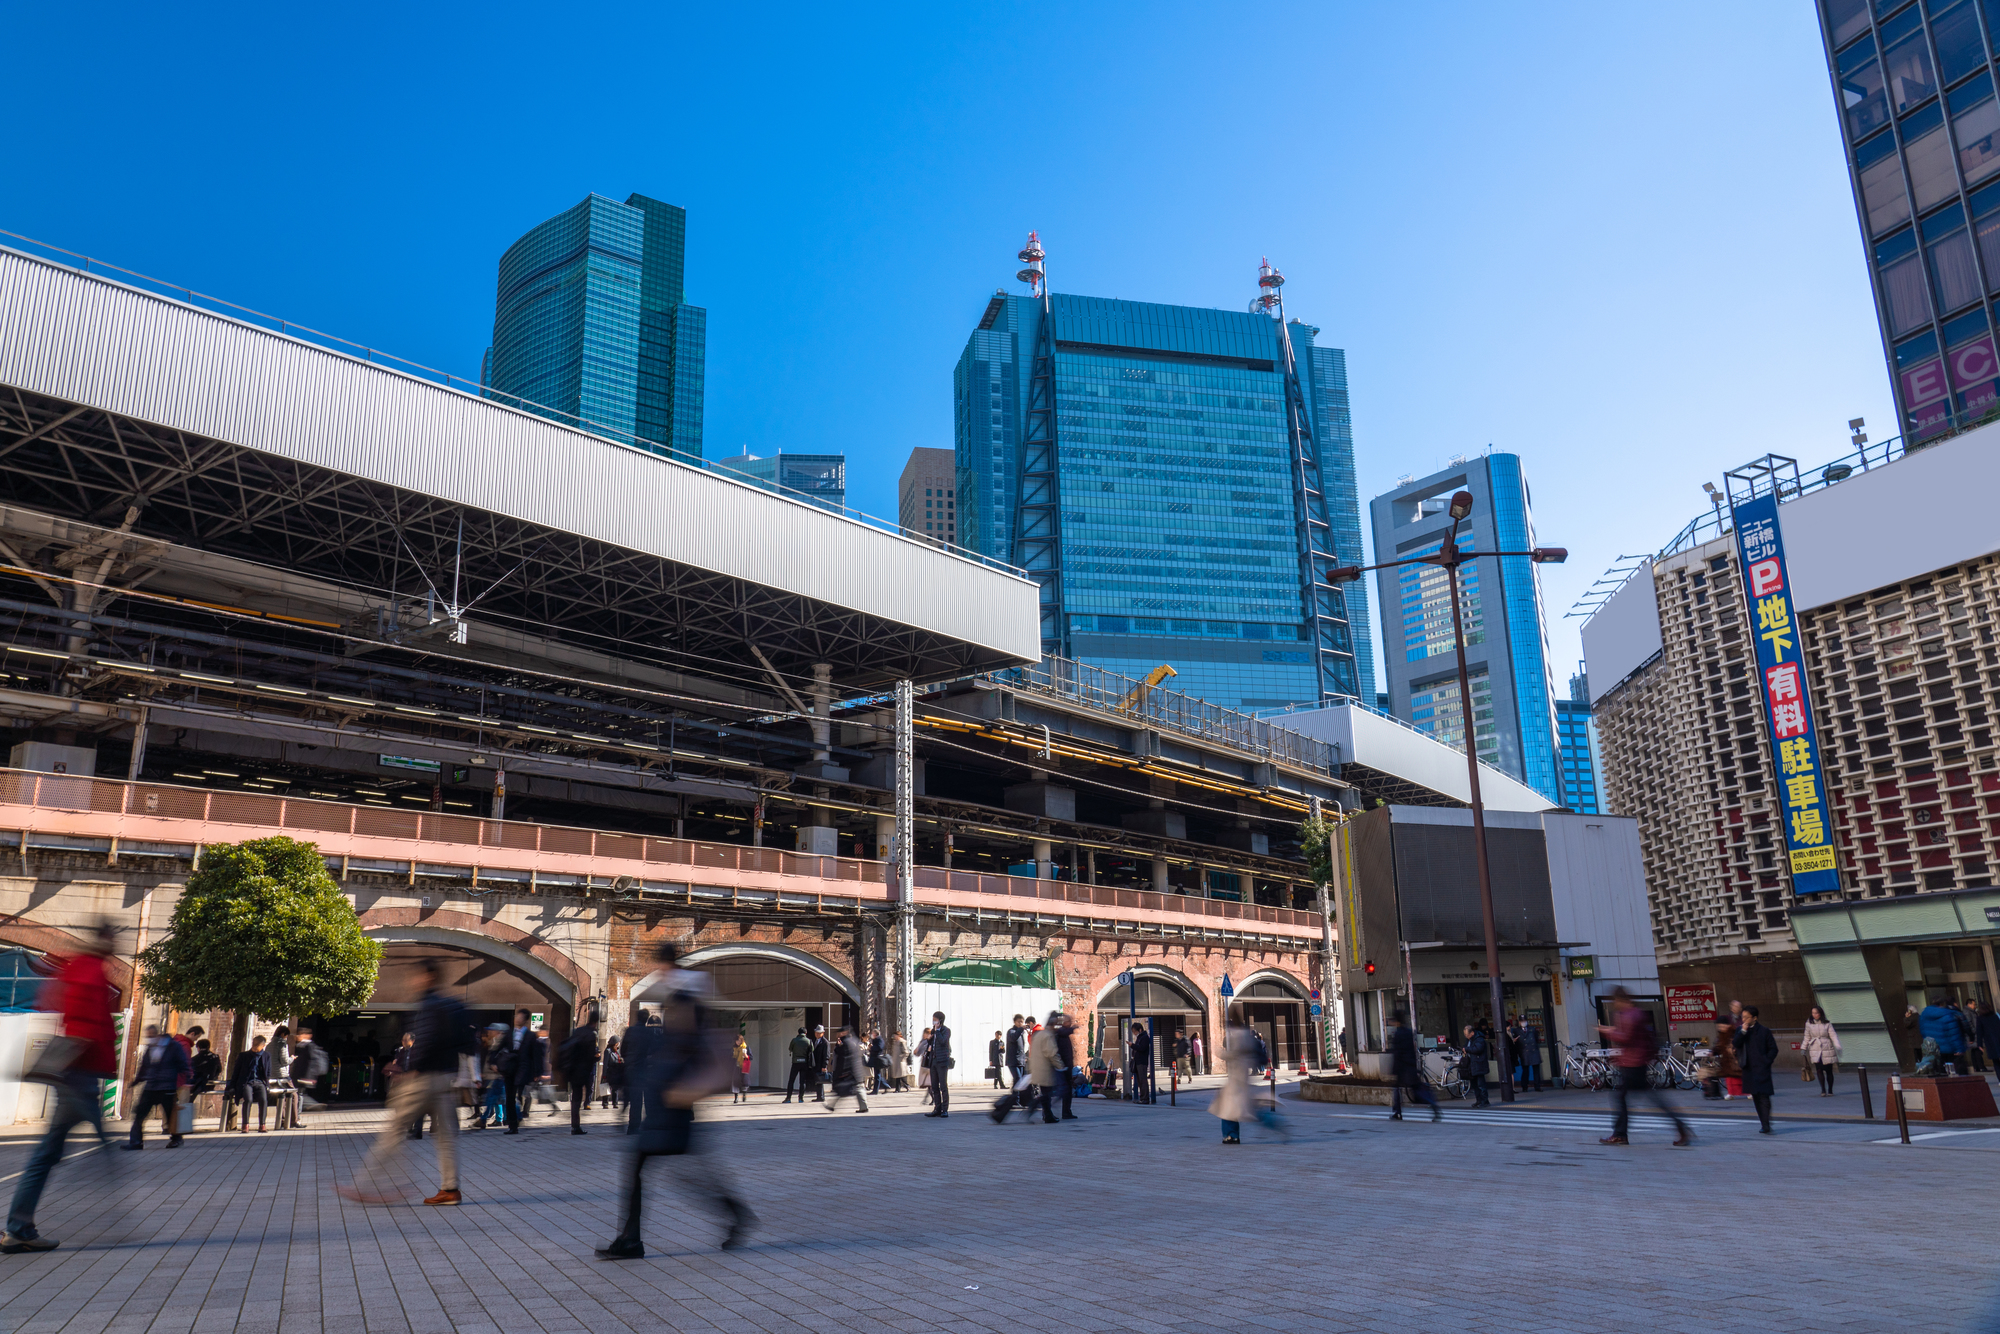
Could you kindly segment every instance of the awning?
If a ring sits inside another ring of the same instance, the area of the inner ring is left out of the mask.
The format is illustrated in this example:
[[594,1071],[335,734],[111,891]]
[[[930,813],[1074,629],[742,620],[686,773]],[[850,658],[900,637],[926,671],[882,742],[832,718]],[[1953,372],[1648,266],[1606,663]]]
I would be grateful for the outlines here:
[[1009,959],[948,957],[917,975],[917,980],[930,984],[1054,989],[1053,965],[1050,959],[1032,961]]

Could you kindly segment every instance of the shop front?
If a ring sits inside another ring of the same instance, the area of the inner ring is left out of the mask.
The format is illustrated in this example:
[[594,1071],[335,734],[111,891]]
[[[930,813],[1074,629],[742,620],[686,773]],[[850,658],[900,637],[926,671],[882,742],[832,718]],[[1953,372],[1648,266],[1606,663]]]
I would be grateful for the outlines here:
[[1103,1060],[1107,1069],[1123,1072],[1126,1041],[1134,1018],[1146,1027],[1153,1040],[1153,1063],[1155,1070],[1170,1067],[1177,1041],[1184,1035],[1191,1039],[1199,1035],[1208,1068],[1219,1069],[1211,1039],[1206,1009],[1195,989],[1179,976],[1163,972],[1138,971],[1131,986],[1116,985],[1098,999],[1091,1054]]
[[839,1026],[858,1024],[858,998],[845,978],[820,961],[800,952],[771,953],[769,948],[738,951],[724,948],[693,953],[682,961],[683,966],[710,975],[714,990],[709,1016],[712,1025],[730,1030],[747,1039],[752,1059],[750,1078],[753,1088],[784,1088],[792,1064],[788,1045],[802,1028],[810,1036],[815,1027],[823,1025],[830,1043]]
[[[1463,1047],[1465,1027],[1493,1027],[1492,991],[1483,953],[1456,946],[1410,951],[1410,977],[1404,989],[1362,992],[1351,999],[1357,1010],[1355,1028],[1366,1050],[1381,1050],[1387,1017],[1401,1010],[1410,1014],[1419,1047]],[[1540,1036],[1539,1046],[1545,1077],[1560,1065],[1557,970],[1562,962],[1554,948],[1543,950],[1505,950],[1501,951],[1502,995],[1505,1022],[1531,1023]]]
[[1250,979],[1237,993],[1235,1000],[1243,1009],[1245,1022],[1262,1037],[1274,1063],[1281,1068],[1294,1070],[1311,1055],[1312,1045],[1308,1020],[1308,999],[1296,982],[1265,975]]

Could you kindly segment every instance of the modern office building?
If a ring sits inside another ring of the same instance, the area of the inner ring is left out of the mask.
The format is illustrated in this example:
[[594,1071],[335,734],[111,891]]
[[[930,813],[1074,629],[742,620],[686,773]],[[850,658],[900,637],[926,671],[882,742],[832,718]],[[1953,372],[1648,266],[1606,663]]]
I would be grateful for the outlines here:
[[837,512],[845,511],[846,463],[844,454],[805,454],[781,452],[775,455],[762,457],[747,454],[717,461],[712,465],[716,471]]
[[684,302],[685,210],[635,193],[622,203],[593,193],[577,205],[533,228],[505,252],[500,262],[492,342],[482,362],[482,384],[502,401],[686,461],[701,460],[706,311]]
[[958,546],[955,450],[919,447],[913,449],[899,480],[898,524],[904,533],[942,546]]
[[[1373,698],[1372,648],[1363,590],[1304,593],[1303,567],[1346,563],[1362,561],[1343,351],[1315,346],[1316,328],[1269,315],[1058,294],[991,297],[954,371],[959,540],[981,553],[1025,568],[1044,586],[1044,650],[1138,678],[1168,663],[1178,691],[1232,708],[1255,710],[1343,695]],[[1299,441],[1295,452],[1282,334],[1288,332],[1297,370]]]
[[[1991,1002],[2000,996],[1992,946],[2000,939],[2000,765],[1990,700],[2000,685],[2000,546],[1987,501],[2000,479],[2000,426],[1986,425],[1909,454],[1873,445],[1866,470],[1853,455],[1815,471],[1790,465],[1764,474],[1764,495],[1777,483],[1776,523],[1794,615],[1747,614],[1741,554],[1727,512],[1699,518],[1597,608],[1581,630],[1600,741],[1605,804],[1639,820],[1662,980],[1760,1004],[1776,1029],[1797,1028],[1817,1001],[1842,1031],[1846,1061],[1885,1065],[1914,1055],[1902,1021],[1906,1005],[1934,991]],[[1822,793],[1774,763],[1758,642],[1790,629],[1809,713],[1786,720],[1813,729]],[[1824,816],[1810,823],[1836,855],[1837,889],[1800,895],[1788,867],[1803,805],[1824,795]]]
[[2000,288],[2000,106],[1990,54],[2000,39],[2000,5],[1957,0],[1867,0],[1820,0],[1824,44],[1892,381],[1901,416],[1901,433],[1916,444],[2000,410],[2000,363],[1993,334],[1994,294]]
[[1595,729],[1588,691],[1587,674],[1580,672],[1570,678],[1570,696],[1556,701],[1557,730],[1561,753],[1562,805],[1576,814],[1595,814],[1601,812],[1598,796]]
[[[1474,561],[1461,569],[1460,605],[1467,643],[1476,751],[1480,759],[1521,780],[1556,804],[1562,804],[1560,755],[1555,705],[1538,571],[1526,556]],[[1370,502],[1376,560],[1400,560],[1437,551],[1453,525],[1446,506],[1454,491],[1471,491],[1475,507],[1460,529],[1458,544],[1466,552],[1523,551],[1535,545],[1528,487],[1517,455],[1498,453],[1458,461],[1441,472],[1408,482]],[[1435,566],[1413,565],[1377,572],[1378,594],[1385,621],[1384,658],[1389,712],[1458,749],[1464,746],[1453,624],[1446,572]]]

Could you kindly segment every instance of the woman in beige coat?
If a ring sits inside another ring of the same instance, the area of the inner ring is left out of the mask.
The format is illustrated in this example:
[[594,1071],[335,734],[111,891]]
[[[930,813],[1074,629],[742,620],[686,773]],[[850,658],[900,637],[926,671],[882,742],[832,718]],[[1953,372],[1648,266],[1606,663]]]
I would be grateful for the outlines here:
[[1802,1050],[1809,1067],[1816,1071],[1820,1084],[1822,1097],[1832,1096],[1837,1063],[1842,1049],[1838,1034],[1820,1006],[1812,1006],[1804,1031]]
[[1226,1080],[1210,1103],[1209,1111],[1221,1120],[1223,1144],[1241,1143],[1241,1121],[1252,1116],[1267,1128],[1288,1136],[1288,1130],[1274,1104],[1261,1103],[1253,1098],[1250,1087],[1250,1070],[1256,1058],[1257,1043],[1253,1034],[1246,1024],[1241,1005],[1232,1005],[1228,1012],[1227,1026],[1221,1045]]
[[1031,1039],[1028,1052],[1027,1071],[1029,1081],[1036,1091],[1043,1118],[1046,1123],[1055,1123],[1060,1120],[1054,1113],[1051,1102],[1059,1075],[1059,1056],[1053,1028],[1058,1016],[1051,1012],[1048,1025],[1037,1029]]

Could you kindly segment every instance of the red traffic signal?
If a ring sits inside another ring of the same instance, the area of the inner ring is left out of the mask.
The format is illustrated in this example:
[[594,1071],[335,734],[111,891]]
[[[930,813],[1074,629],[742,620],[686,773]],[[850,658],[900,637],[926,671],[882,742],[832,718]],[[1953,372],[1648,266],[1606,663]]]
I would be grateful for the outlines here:
[[1376,966],[1371,960],[1364,963],[1364,973],[1372,977],[1376,971]]

